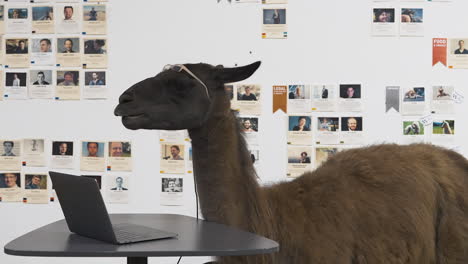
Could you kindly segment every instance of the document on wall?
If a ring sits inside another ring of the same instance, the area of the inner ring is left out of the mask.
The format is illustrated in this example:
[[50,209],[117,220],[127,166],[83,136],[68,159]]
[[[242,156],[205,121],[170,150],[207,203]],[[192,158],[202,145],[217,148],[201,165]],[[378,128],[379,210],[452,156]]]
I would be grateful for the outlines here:
[[68,3],[66,4],[62,4],[56,5],[56,32],[60,34],[78,34],[83,32],[80,32],[81,12],[81,6],[78,4],[72,4]]
[[288,88],[288,101],[287,105],[288,113],[307,113],[311,112],[311,99],[310,90],[311,90],[309,85],[289,85]]
[[288,35],[287,19],[286,14],[286,8],[275,8],[277,9],[269,8],[264,8],[263,11],[262,37],[264,39],[270,38],[275,39],[286,39]]
[[49,37],[42,37],[40,38],[32,38],[31,41],[31,57],[30,57],[32,65],[36,65],[43,66],[48,65],[50,66],[55,65],[55,55],[53,51],[55,43],[53,42],[53,38]]
[[453,97],[455,91],[453,86],[445,85],[437,85],[432,87],[432,94],[431,113],[436,114],[455,114],[455,106],[454,102]]
[[29,98],[34,99],[53,99],[55,95],[55,90],[53,84],[54,78],[52,70],[41,69],[37,70],[30,70],[29,77],[29,88],[28,90],[29,94]]
[[36,138],[37,139],[24,139],[23,142],[23,161],[25,166],[32,167],[44,167],[47,165],[46,163],[45,144],[45,140]]
[[96,68],[100,69],[101,68],[107,68],[108,64],[108,55],[107,57],[108,42],[107,38],[83,38],[84,44],[83,68],[89,68],[91,69]]
[[107,20],[106,5],[98,4],[94,4],[92,5],[83,5],[83,34],[90,35],[105,35],[107,32]]
[[350,116],[348,117],[341,117],[341,134],[340,143],[342,144],[355,145],[359,145],[365,142],[364,136],[363,121],[363,116]]
[[25,187],[23,201],[24,203],[37,204],[47,204],[49,199],[47,174],[43,173],[25,173],[24,176],[24,185]]
[[53,34],[55,31],[55,20],[54,9],[53,5],[38,5],[32,7],[32,33],[39,34]]
[[386,105],[385,112],[388,113],[392,108],[395,112],[399,113],[400,111],[400,97],[401,99],[400,92],[400,87],[398,86],[387,86],[386,89]]
[[424,126],[422,122],[421,122],[417,119],[404,119],[402,122],[402,143],[407,144],[416,143],[425,141],[425,132],[427,127]]
[[287,117],[288,124],[288,144],[293,145],[312,145],[313,141],[312,126],[312,120],[311,116],[305,116],[291,115]]
[[331,144],[338,144],[339,142],[339,130],[340,132],[339,117],[327,116],[325,117],[317,117],[316,136],[316,144],[326,145]]
[[315,164],[314,168],[317,168],[322,164],[341,150],[341,148],[333,147],[329,146],[327,147],[323,146],[325,147],[316,147],[315,150]]
[[184,205],[183,196],[184,196],[183,187],[183,178],[177,177],[163,177],[161,180],[161,191],[160,204],[167,206],[177,206]]
[[239,112],[244,115],[261,115],[261,109],[262,111],[261,102],[261,86],[257,84],[239,84],[235,86],[236,92],[236,97],[234,105]]
[[288,162],[287,177],[297,177],[301,175],[307,171],[311,171],[313,167],[311,161],[312,160],[313,148],[310,146],[288,146],[287,151],[288,158]]
[[362,93],[362,88],[361,84],[340,84],[340,98],[338,104],[338,110],[342,112],[361,112],[362,110],[362,100],[361,100],[363,92]]
[[185,144],[175,144],[163,143],[160,145],[161,149],[160,172],[166,174],[184,174],[186,170],[185,167]]
[[402,36],[424,36],[424,9],[419,7],[418,8],[412,7],[401,8],[401,12],[400,35]]
[[131,189],[129,179],[130,178],[126,175],[108,175],[106,176],[107,180],[106,188],[107,196],[106,194],[108,203],[128,203],[129,201],[129,192]]
[[132,145],[130,141],[110,141],[108,148],[109,150],[107,171],[132,171]]
[[105,171],[105,142],[95,141],[81,141],[81,158],[80,167],[82,171]]
[[159,130],[159,140],[162,142],[182,142],[187,140],[185,130]]
[[106,71],[95,71],[97,70],[89,71],[89,70],[84,72],[85,76],[85,82],[83,90],[83,99],[108,99],[109,90],[107,86],[107,80]]
[[80,84],[80,78],[79,71],[73,70],[58,70],[56,78],[56,83],[55,100],[80,100],[81,93]]
[[5,38],[5,53],[4,64],[9,68],[27,68],[30,66],[29,39],[27,38]]
[[52,149],[51,168],[62,169],[73,169],[74,167],[74,142],[72,141],[52,141]]
[[396,20],[395,8],[386,6],[384,7],[377,7],[373,8],[372,17],[372,35],[377,36],[396,36],[398,30]]
[[13,70],[15,71],[7,71],[5,74],[5,82],[4,95],[3,95],[5,100],[23,100],[28,99],[27,73],[28,72],[19,71]]
[[453,144],[455,141],[455,119],[453,118],[450,118],[446,119],[434,119],[432,125],[432,134],[431,141],[436,144]]
[[422,115],[424,114],[426,110],[426,106],[425,99],[426,97],[425,88],[421,86],[422,87],[411,87],[407,88],[404,91],[402,102],[402,114],[405,115]]
[[0,152],[0,171],[12,171],[21,170],[21,163],[22,149],[21,145],[22,141],[20,140],[0,140],[1,151]]
[[6,32],[8,34],[17,34],[15,33],[26,34],[31,33],[31,27],[30,8],[26,5],[9,5],[7,9]]
[[323,112],[332,112],[336,111],[337,105],[336,97],[338,89],[336,85],[311,85],[312,93],[312,102],[311,107],[312,111]]
[[81,67],[82,57],[80,51],[81,51],[80,40],[78,37],[65,37],[57,39],[56,60],[57,66],[66,67]]
[[456,39],[448,39],[448,68],[451,68],[456,69],[454,68],[467,69],[468,67],[468,47],[464,44],[468,42],[468,38],[458,38]]
[[259,117],[251,116],[242,116],[238,118],[240,124],[240,128],[243,133],[246,140],[249,145],[258,145],[259,130],[260,126]]
[[23,191],[21,179],[22,179],[21,174],[18,170],[17,172],[0,172],[0,202],[21,202],[23,198]]

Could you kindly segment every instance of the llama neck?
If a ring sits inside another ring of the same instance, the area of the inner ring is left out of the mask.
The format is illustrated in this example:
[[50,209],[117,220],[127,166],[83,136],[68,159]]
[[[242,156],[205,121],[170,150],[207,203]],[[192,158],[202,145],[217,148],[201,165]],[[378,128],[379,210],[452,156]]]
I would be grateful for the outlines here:
[[192,139],[194,173],[199,195],[199,199],[202,213],[206,220],[234,226],[253,232],[259,232],[257,223],[262,222],[260,218],[265,216],[265,199],[261,196],[261,191],[256,179],[256,174],[244,139],[238,127],[237,121],[234,115],[230,110],[230,105],[224,94],[213,102],[212,110],[203,128],[188,130]]

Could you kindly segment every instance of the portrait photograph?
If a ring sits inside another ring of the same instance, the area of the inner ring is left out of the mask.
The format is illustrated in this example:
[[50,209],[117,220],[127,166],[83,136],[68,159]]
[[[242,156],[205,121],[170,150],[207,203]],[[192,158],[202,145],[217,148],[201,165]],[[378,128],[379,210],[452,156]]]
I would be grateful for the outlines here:
[[90,72],[85,72],[85,85],[90,86],[101,86],[106,85],[106,72],[104,71],[88,71]]
[[231,100],[233,99],[234,89],[234,85],[224,85],[224,89],[228,98]]
[[454,87],[452,86],[433,86],[433,100],[452,100],[452,95],[454,91]]
[[102,176],[98,175],[80,175],[83,177],[94,179],[98,184],[100,191],[102,188]]
[[162,187],[161,191],[164,192],[183,192],[183,179],[181,178],[162,178]]
[[84,41],[84,54],[107,54],[107,39],[88,39]]
[[102,142],[85,141],[83,142],[82,143],[82,157],[100,157],[100,158],[104,157],[104,152],[105,144]]
[[333,86],[334,85],[314,85],[313,88],[313,99],[330,99],[335,98],[335,90]]
[[31,49],[33,53],[51,53],[52,51],[52,39],[50,38],[34,38],[36,39],[31,39]]
[[337,117],[318,117],[318,122],[317,127],[318,131],[328,132],[332,132],[339,131],[339,118]]
[[259,101],[260,97],[260,86],[256,85],[241,85],[237,86],[237,99],[240,101]]
[[362,131],[362,117],[342,117],[341,120],[341,131]]
[[184,160],[184,156],[185,146],[180,144],[173,144],[175,145],[167,144],[162,144],[161,147],[161,159],[164,160],[180,160],[180,161]]
[[424,125],[421,122],[417,121],[403,121],[403,135],[424,135],[425,129]]
[[80,39],[76,37],[72,38],[58,38],[57,41],[57,53],[80,53]]
[[47,190],[47,175],[39,174],[25,174],[25,189],[28,190]]
[[30,70],[30,85],[50,85],[53,83],[52,74],[53,74],[52,70]]
[[338,148],[330,147],[319,147],[315,149],[315,165],[317,168],[321,164],[326,161],[337,153],[338,153]]
[[52,144],[52,155],[57,156],[73,156],[74,145],[73,142],[69,141],[53,141]]
[[28,54],[29,52],[29,47],[28,49],[29,44],[29,40],[27,39],[5,39],[5,48],[6,54]]
[[57,85],[60,86],[79,86],[79,71],[57,71],[57,79],[56,77]]
[[[129,190],[128,185],[127,179],[126,177],[118,176],[114,176],[115,178],[111,185],[112,187],[109,189],[112,191],[127,191]],[[112,182],[112,179],[111,180]]]
[[413,87],[415,88],[411,88],[404,93],[403,101],[406,102],[421,102],[425,101],[425,88],[423,87]]
[[129,142],[111,141],[113,142],[109,142],[108,144],[109,154],[108,152],[109,157],[131,157],[131,143]]
[[33,6],[32,9],[32,17],[33,21],[50,21],[54,20],[54,10],[53,6]]
[[241,131],[246,132],[258,132],[258,118],[254,117],[248,117],[244,118],[238,118],[240,125]]
[[282,25],[286,24],[286,9],[263,9],[263,24],[282,24]]
[[106,6],[104,5],[84,5],[83,8],[83,17],[84,21],[106,21]]
[[24,152],[29,154],[36,153],[44,153],[44,139],[26,139],[23,141],[24,147],[23,145]]
[[449,40],[450,46],[450,53],[454,55],[468,55],[468,51],[467,47],[468,39],[451,39]]
[[20,173],[7,172],[5,173],[0,173],[0,188],[20,188],[21,186],[21,177]]
[[453,120],[434,120],[433,123],[433,134],[440,135],[454,135],[455,133],[454,124],[455,126],[455,121]]
[[288,99],[310,99],[310,90],[305,88],[307,87],[304,85],[289,85],[288,90]]
[[311,162],[311,155],[312,157],[311,148],[309,147],[302,148],[298,147],[289,147],[288,150],[288,163],[301,163],[310,164]]
[[8,11],[8,18],[11,19],[27,19],[28,17],[28,9],[26,8],[9,8]]
[[394,23],[395,21],[395,9],[393,8],[374,8],[373,11],[373,22],[376,23]]
[[311,131],[311,117],[309,116],[289,116],[288,119],[288,130],[291,131]]
[[[63,5],[65,6],[59,6],[57,10],[60,10],[61,12],[60,18],[64,21],[71,21],[76,20],[75,13],[78,6],[76,5]],[[63,10],[62,8],[63,7]]]
[[0,141],[0,156],[6,157],[10,157],[21,156],[21,141],[11,140],[2,140],[4,141]]
[[357,84],[341,84],[340,87],[340,98],[349,99],[354,98],[358,99],[361,98],[361,85]]
[[23,87],[27,86],[27,73],[25,72],[7,72],[5,76],[5,85],[11,87]]
[[402,8],[401,11],[401,22],[404,23],[423,23],[423,9],[421,8]]

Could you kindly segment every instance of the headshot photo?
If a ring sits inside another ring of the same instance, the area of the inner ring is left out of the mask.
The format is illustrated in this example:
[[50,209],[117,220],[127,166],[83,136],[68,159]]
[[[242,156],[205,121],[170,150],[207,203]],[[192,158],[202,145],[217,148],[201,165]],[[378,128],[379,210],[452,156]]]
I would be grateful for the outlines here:
[[263,24],[282,24],[282,25],[286,24],[286,9],[263,9]]
[[412,102],[425,101],[425,88],[423,87],[413,87],[415,88],[411,88],[404,93],[403,101],[406,102]]
[[376,23],[394,23],[395,21],[395,9],[391,8],[374,8],[373,13],[373,22]]
[[433,100],[452,100],[452,96],[454,88],[453,86],[433,86]]
[[94,39],[92,40],[86,40],[84,43],[84,54],[106,54],[107,52],[107,48],[106,43],[107,45],[107,40],[105,39]]
[[8,18],[11,19],[27,19],[28,17],[28,9],[26,8],[9,8],[8,11]]
[[162,178],[162,192],[183,192],[183,179],[181,178]]
[[311,154],[309,149],[297,148],[288,148],[288,163],[301,163],[310,164],[311,162]]
[[100,191],[102,187],[102,176],[98,175],[80,175],[83,177],[94,179],[97,183],[99,187]]
[[288,99],[310,99],[310,94],[309,89],[305,89],[307,88],[303,85],[289,85],[288,90]]
[[55,141],[53,142],[52,143],[52,155],[57,156],[73,156],[73,151],[74,147],[73,142],[67,141]]
[[23,87],[27,86],[27,73],[23,72],[7,72],[5,76],[5,84],[6,86],[15,87]]
[[337,153],[338,153],[338,148],[324,147],[320,147],[315,149],[315,166],[317,167],[321,164],[326,161]]
[[105,144],[101,142],[82,142],[82,157],[98,157],[100,158],[104,157],[104,150]]
[[424,135],[424,131],[425,127],[424,126],[421,122],[417,121],[403,121],[403,135]]
[[57,71],[57,85],[60,86],[79,86],[79,71]]
[[4,173],[0,173],[0,188],[20,188],[21,186],[21,180],[20,173],[11,173],[8,172]]
[[290,116],[288,117],[289,121],[289,131],[311,131],[311,117],[309,116]]
[[346,84],[342,84],[341,86],[340,84],[340,98],[349,99],[353,98],[357,99],[361,98],[361,85]]
[[318,131],[327,131],[331,132],[338,131],[339,129],[339,118],[335,117],[319,117],[318,120]]
[[258,132],[258,118],[254,117],[250,118],[239,118],[240,125],[241,131],[246,132]]
[[44,140],[42,139],[25,139],[24,142],[24,150],[25,152],[30,154],[35,153],[44,153]]
[[118,177],[115,178],[115,182],[114,187],[113,187],[109,190],[116,191],[127,191],[128,189],[129,188],[125,187],[126,185],[126,184],[123,177],[118,176]]
[[72,6],[64,6],[63,11],[63,20],[67,21],[74,20],[74,7]]
[[109,157],[131,157],[131,146],[130,142],[109,142]]
[[58,38],[57,41],[57,52],[60,53],[79,53],[80,51],[80,43],[79,38]]
[[226,95],[231,101],[233,98],[234,90],[234,86],[232,85],[224,85],[224,89],[226,93]]
[[104,71],[95,71],[91,72],[85,72],[85,85],[92,86],[99,86],[106,85],[106,72]]
[[31,44],[32,52],[35,53],[51,53],[52,51],[52,43],[51,39],[47,38],[41,38],[39,39],[33,39],[31,40]]
[[454,135],[455,133],[455,121],[453,120],[437,120],[433,121],[433,134],[446,135]]
[[52,70],[31,70],[30,73],[30,84],[33,85],[48,85],[52,84]]
[[341,120],[341,131],[362,131],[362,117],[342,117]]
[[53,6],[41,6],[35,7],[34,5],[32,8],[32,15],[33,21],[52,21],[54,18],[54,10]]
[[103,5],[84,5],[83,8],[83,20],[86,21],[106,21],[106,13],[105,6]]
[[165,145],[161,145],[161,156],[163,160],[184,160],[184,152],[185,146],[183,145],[171,145],[163,144]]
[[5,141],[0,141],[2,151],[0,151],[1,155],[1,156],[8,157],[8,156],[12,157],[16,156],[20,156],[20,151],[21,145],[20,141],[13,141],[7,140]]
[[28,39],[6,39],[5,42],[5,48],[6,54],[28,54],[28,47],[29,43]]
[[240,85],[236,88],[238,89],[237,94],[239,102],[240,101],[258,101],[260,96],[260,91],[258,87],[254,85]]
[[404,23],[422,23],[423,21],[423,9],[421,8],[402,8],[401,13],[401,22]]
[[25,174],[25,189],[34,190],[34,189],[41,190],[47,190],[47,177],[46,175],[30,174]]
[[468,50],[465,48],[465,44],[468,40],[468,39],[454,39],[452,40],[451,41],[451,46],[456,48],[457,49],[453,50],[453,54],[458,55],[466,55],[468,54]]

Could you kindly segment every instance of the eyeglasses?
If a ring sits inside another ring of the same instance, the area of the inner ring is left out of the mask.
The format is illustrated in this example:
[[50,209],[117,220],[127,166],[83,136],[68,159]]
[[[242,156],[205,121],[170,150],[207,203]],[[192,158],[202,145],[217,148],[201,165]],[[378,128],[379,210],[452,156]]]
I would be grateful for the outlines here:
[[178,64],[170,65],[172,64],[168,64],[163,67],[163,71],[171,70],[173,71],[180,72],[184,70],[204,86],[205,88],[208,99],[210,99],[208,88],[204,83],[203,81],[202,81],[183,64]]

